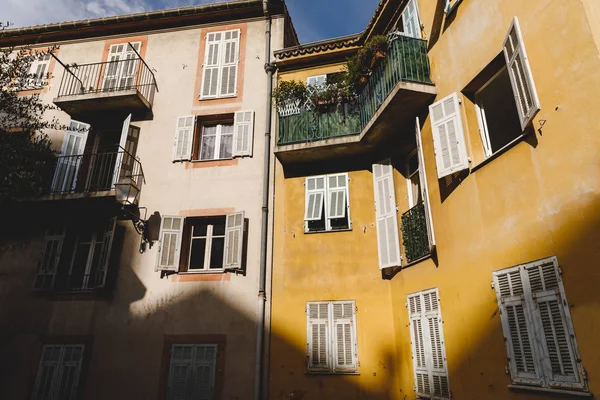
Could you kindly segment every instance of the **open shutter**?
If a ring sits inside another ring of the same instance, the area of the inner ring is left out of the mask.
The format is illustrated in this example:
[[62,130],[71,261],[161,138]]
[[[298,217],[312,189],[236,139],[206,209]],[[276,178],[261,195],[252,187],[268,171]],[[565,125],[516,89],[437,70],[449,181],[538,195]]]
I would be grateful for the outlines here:
[[34,286],[35,289],[49,289],[53,287],[59,261],[65,236],[65,229],[61,227],[47,229],[44,241],[43,253],[39,264]]
[[240,30],[232,30],[228,31],[222,32],[223,38],[222,47],[223,45],[222,58],[223,56],[220,79],[220,96],[233,96],[237,95],[237,77],[239,53],[239,48]]
[[214,98],[218,97],[219,76],[221,61],[221,42],[222,32],[216,32],[207,34],[203,69],[202,86],[200,97],[201,99]]
[[106,277],[109,265],[110,257],[116,225],[117,217],[111,217],[106,223],[104,227],[101,247],[97,270],[94,282],[95,282],[94,287],[103,287],[106,282]]
[[583,369],[576,351],[575,337],[568,308],[561,277],[559,273],[557,259],[553,257],[524,266],[524,279],[528,279],[531,293],[533,317],[536,321],[543,349],[541,360],[548,386],[580,388],[584,388],[582,376]]
[[252,156],[253,145],[254,111],[239,111],[234,114],[234,143],[233,156]]
[[377,164],[373,164],[373,172],[377,230],[379,265],[380,269],[395,266],[400,266],[401,262],[397,215],[393,177],[393,168],[388,159],[387,161]]
[[315,371],[331,371],[330,343],[329,326],[329,302],[312,302],[307,304],[307,351],[308,369]]
[[181,116],[177,118],[176,130],[173,148],[173,161],[191,160],[193,136],[195,122],[195,118],[192,114],[187,116]]
[[519,25],[518,19],[515,15],[503,44],[503,50],[509,74],[517,109],[519,114],[522,130],[524,130],[541,108],[524,44]]
[[223,267],[226,269],[236,269],[241,268],[244,227],[244,219],[245,214],[244,211],[226,215],[225,239],[224,254],[224,263]]
[[197,345],[195,348],[192,382],[193,386],[193,399],[204,400],[214,400],[214,380],[216,363],[217,349],[217,345]]
[[336,175],[331,175],[327,176],[327,196],[326,207],[327,211],[326,214],[328,219],[343,218],[346,216],[347,206],[348,174],[338,174]]
[[332,338],[334,351],[333,356],[335,371],[355,371],[357,366],[357,359],[355,308],[354,302],[333,302],[333,324],[334,334]]
[[420,129],[420,122],[418,116],[416,119],[416,133],[417,153],[419,166],[418,169],[421,186],[422,195],[426,217],[427,229],[428,234],[430,251],[432,251],[435,245],[435,236],[433,226],[433,222],[430,203],[425,163],[424,159],[421,134]]
[[507,350],[509,366],[513,382],[541,385],[541,372],[537,360],[537,354],[532,341],[534,333],[532,323],[525,300],[530,294],[529,287],[524,284],[521,273],[521,266],[494,272],[494,281],[500,313],[502,326]]
[[468,160],[460,110],[457,94],[454,93],[429,106],[438,176],[440,178],[468,168]]
[[118,182],[120,175],[121,171],[121,167],[123,163],[123,153],[125,149],[127,141],[127,137],[129,133],[129,130],[132,114],[129,114],[127,118],[125,119],[123,124],[120,138],[118,151],[115,164],[113,175],[113,186]]
[[191,381],[193,364],[194,349],[194,345],[173,345],[171,351],[170,366],[168,383],[167,396],[167,400],[185,400],[189,399],[192,393]]
[[325,191],[325,176],[320,176],[318,177],[307,177],[305,183],[305,212],[304,221],[317,221],[321,219],[324,205]]
[[156,271],[177,271],[179,264],[184,218],[175,216],[163,216],[161,225],[160,240],[157,261]]

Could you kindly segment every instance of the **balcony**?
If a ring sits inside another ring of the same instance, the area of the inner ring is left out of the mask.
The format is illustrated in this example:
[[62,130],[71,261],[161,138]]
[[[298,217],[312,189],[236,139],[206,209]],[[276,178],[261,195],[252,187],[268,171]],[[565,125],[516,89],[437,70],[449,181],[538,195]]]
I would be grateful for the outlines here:
[[427,41],[393,33],[387,58],[375,68],[357,97],[356,104],[347,104],[323,110],[298,110],[279,117],[279,135],[275,152],[282,163],[303,163],[363,153],[383,142],[387,135],[397,133],[399,127],[414,125],[414,116],[435,98],[436,90],[430,78],[430,68],[427,53]]
[[410,264],[431,254],[430,237],[428,231],[426,211],[424,202],[420,202],[401,215],[401,224],[402,240],[404,256],[406,260],[406,264]]
[[62,77],[58,91],[58,95],[53,101],[56,105],[69,114],[74,119],[86,122],[90,122],[95,119],[101,119],[103,115],[118,112],[125,115],[131,113],[134,120],[151,119],[154,96],[158,90],[154,74],[142,58],[138,56],[133,58],[89,64],[65,66],[65,72]]

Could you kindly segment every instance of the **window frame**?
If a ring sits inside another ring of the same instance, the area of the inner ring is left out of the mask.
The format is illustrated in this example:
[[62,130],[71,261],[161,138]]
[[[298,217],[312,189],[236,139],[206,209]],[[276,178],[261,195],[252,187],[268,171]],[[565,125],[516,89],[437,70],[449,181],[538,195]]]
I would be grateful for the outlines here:
[[[43,88],[46,84],[48,78],[49,80],[49,74],[50,62],[52,58],[51,54],[48,52],[41,52],[33,55],[34,59],[32,60],[31,65],[28,72],[29,78],[28,76],[26,84],[21,90],[37,90]],[[43,70],[39,75],[37,71],[41,65],[43,65]]]
[[[401,33],[405,36],[421,39],[422,38],[421,25],[420,15],[417,0],[409,0],[401,15],[400,19],[402,24],[403,32]],[[416,28],[416,36],[411,35],[407,34],[407,27],[409,24],[405,18],[405,14],[409,11],[409,5],[412,3],[414,6],[414,12],[409,21],[412,21],[413,28]]]
[[[419,203],[413,197],[412,180],[411,182],[412,177],[416,175],[419,176],[419,193],[422,197],[422,186],[420,168],[419,156],[417,147],[407,155],[405,163],[406,175],[406,179],[408,196],[408,211],[413,207]],[[417,162],[417,169],[411,173],[410,168],[410,161],[415,158]]]
[[[202,78],[200,87],[199,100],[207,100],[225,98],[235,98],[238,94],[239,72],[241,37],[241,28],[210,32],[206,33],[204,53],[202,68]],[[209,41],[209,36],[219,34],[220,34],[220,38],[218,41],[218,47],[219,55],[217,65],[211,65],[212,68],[217,68],[217,86],[215,95],[210,95],[210,88],[208,94],[204,95],[205,76],[207,68],[208,53],[210,44],[218,40]],[[235,89],[233,94],[222,94],[222,86],[223,72],[225,67],[234,66],[236,67],[235,82]],[[225,65],[225,48],[226,42],[230,42],[235,40],[236,44],[236,49],[235,62]],[[237,32],[237,39],[224,39],[227,32]]]
[[[331,232],[352,230],[352,222],[350,214],[351,209],[350,204],[349,190],[350,180],[348,172],[339,173],[306,177],[304,183],[305,190],[304,221],[304,233],[310,233]],[[320,178],[324,179],[324,189],[322,190],[315,189],[315,191],[320,191],[323,193],[322,208],[323,206],[321,217],[319,220],[324,219],[325,223],[325,229],[310,229],[309,224],[309,220],[306,219],[307,213],[307,209],[309,202],[309,195],[312,191],[308,191],[308,179],[318,179]],[[333,229],[331,221],[335,219],[341,219],[344,217],[336,218],[330,217],[330,192],[343,190],[345,194],[346,215],[347,227],[337,229]],[[330,189],[329,182],[329,178],[340,176],[345,177],[345,188],[343,189],[336,187]]]
[[[208,161],[229,160],[234,158],[234,148],[235,132],[236,126],[232,120],[231,125],[228,120],[227,123],[223,121],[224,122],[212,123],[205,123],[200,126],[198,139],[198,144],[197,157],[192,161]],[[215,143],[213,152],[213,156],[220,152],[220,148],[221,140],[223,135],[227,136],[231,136],[231,156],[223,158],[218,157],[212,158],[202,159],[203,141],[205,135],[204,131],[206,127],[212,127],[216,127],[215,135]],[[232,133],[222,134],[222,126],[231,126]]]
[[[205,360],[197,360],[197,353],[199,348],[214,348],[214,354],[212,360],[210,360],[211,374],[211,381],[209,384],[210,391],[209,398],[216,399],[217,389],[217,372],[219,349],[219,343],[171,343],[169,351],[169,359],[167,368],[166,385],[166,400],[170,399],[173,375],[173,358],[175,347],[192,347],[192,356],[189,362],[189,367],[192,372],[198,365],[203,363],[208,364],[209,362]],[[186,392],[190,392],[190,385],[195,387],[195,381],[190,382],[192,373],[187,377],[186,388]]]
[[[190,229],[189,234],[189,243],[186,245],[182,245],[182,249],[187,249],[188,255],[180,261],[184,261],[179,272],[192,274],[195,273],[207,273],[214,272],[216,273],[225,271],[225,260],[224,256],[221,268],[210,268],[210,260],[212,253],[212,240],[215,236],[213,234],[214,228],[214,224],[207,224],[207,231],[205,236],[201,236],[193,237],[193,220],[199,220],[205,218],[211,218],[209,217],[189,217],[184,219],[184,232],[186,229]],[[206,239],[203,268],[190,269],[190,265],[192,249],[192,245],[194,238],[199,239],[203,238]],[[227,215],[215,216],[213,217],[223,218],[224,228],[223,235],[217,235],[218,238],[223,238],[223,242],[225,242],[226,235],[226,225]],[[184,234],[182,240],[187,240],[185,233]],[[225,252],[225,243],[223,245]]]
[[[41,398],[39,393],[42,369],[45,363],[55,363],[56,370],[53,374],[50,392],[53,399],[59,400],[57,391],[59,390],[58,382],[60,382],[63,371],[66,366],[65,364],[73,361],[64,361],[65,352],[67,348],[81,348],[81,354],[76,366],[76,379],[74,379],[71,389],[71,396],[78,399],[78,395],[81,391],[81,386],[83,381],[82,376],[83,367],[87,356],[86,352],[87,344],[85,343],[47,343],[42,346],[39,359],[37,372],[34,381],[32,393],[32,399],[35,400]],[[45,350],[54,347],[60,348],[59,361],[52,361],[44,360],[44,354]]]

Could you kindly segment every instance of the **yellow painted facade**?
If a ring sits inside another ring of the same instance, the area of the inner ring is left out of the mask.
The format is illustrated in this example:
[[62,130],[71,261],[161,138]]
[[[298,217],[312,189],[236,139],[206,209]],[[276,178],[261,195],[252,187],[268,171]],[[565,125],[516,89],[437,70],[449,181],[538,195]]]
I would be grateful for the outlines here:
[[[507,355],[492,272],[552,256],[557,256],[581,360],[586,372],[587,389],[579,395],[600,394],[600,330],[600,269],[597,262],[600,256],[600,183],[598,109],[600,102],[600,7],[593,1],[534,0],[463,0],[448,16],[443,11],[444,2],[418,1],[423,38],[428,41],[431,78],[438,92],[433,102],[457,92],[469,161],[468,169],[450,178],[438,179],[430,114],[426,106],[414,113],[421,118],[421,134],[436,246],[432,257],[400,269],[384,278],[378,267],[376,220],[372,170],[366,165],[390,156],[394,167],[394,183],[399,224],[402,213],[408,209],[408,189],[405,165],[406,149],[385,145],[353,160],[322,160],[307,164],[283,164],[276,160],[275,187],[270,399],[415,399],[415,383],[406,295],[435,287],[439,292],[450,391],[453,399],[548,399],[547,391],[508,388],[512,381],[507,369]],[[473,99],[462,91],[500,52],[513,17],[517,15],[541,106],[529,133],[505,150],[486,159]],[[357,308],[358,375],[314,375],[305,373],[307,337],[306,302],[318,300],[355,300]],[[349,172],[351,232],[304,233],[304,177],[337,172]],[[344,63],[325,63],[317,67],[289,67],[278,75],[281,80],[305,79],[309,76],[339,71]],[[387,134],[414,140],[414,124],[386,124]],[[383,1],[381,15],[388,9],[405,7],[405,1]],[[311,55],[316,61],[331,52],[323,51]]]

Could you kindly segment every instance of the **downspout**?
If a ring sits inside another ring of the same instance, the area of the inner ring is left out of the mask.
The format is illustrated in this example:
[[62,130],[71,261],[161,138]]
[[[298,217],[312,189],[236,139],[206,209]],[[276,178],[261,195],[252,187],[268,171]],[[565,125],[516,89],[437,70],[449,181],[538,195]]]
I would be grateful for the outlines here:
[[255,359],[254,396],[253,400],[261,400],[263,397],[262,379],[263,375],[263,358],[266,356],[263,353],[265,330],[266,286],[266,275],[268,240],[268,215],[270,174],[271,132],[272,90],[272,82],[274,67],[270,62],[271,44],[271,18],[268,8],[268,0],[263,0],[262,2],[265,19],[265,63],[264,68],[267,75],[267,89],[266,108],[264,154],[262,207],[261,235],[259,288],[258,295],[258,306],[257,329]]

